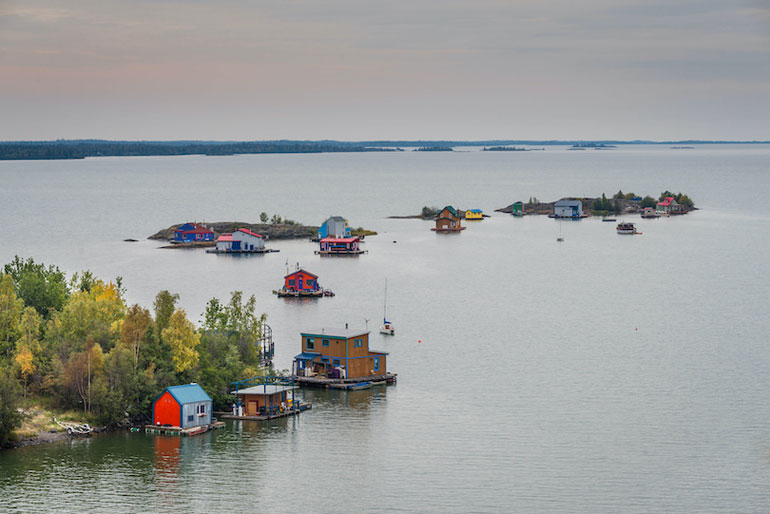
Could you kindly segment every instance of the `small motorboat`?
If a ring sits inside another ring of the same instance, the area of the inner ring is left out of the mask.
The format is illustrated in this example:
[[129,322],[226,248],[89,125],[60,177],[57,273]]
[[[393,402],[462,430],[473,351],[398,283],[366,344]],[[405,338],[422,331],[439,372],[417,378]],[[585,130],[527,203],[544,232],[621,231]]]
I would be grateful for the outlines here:
[[616,230],[618,234],[634,235],[638,233],[634,224],[629,222],[622,222],[617,225]]
[[618,220],[615,218],[604,218],[603,217],[602,222],[615,222]]
[[390,335],[394,335],[394,329],[393,324],[385,319],[383,321],[383,325],[379,328],[379,332],[383,334]]

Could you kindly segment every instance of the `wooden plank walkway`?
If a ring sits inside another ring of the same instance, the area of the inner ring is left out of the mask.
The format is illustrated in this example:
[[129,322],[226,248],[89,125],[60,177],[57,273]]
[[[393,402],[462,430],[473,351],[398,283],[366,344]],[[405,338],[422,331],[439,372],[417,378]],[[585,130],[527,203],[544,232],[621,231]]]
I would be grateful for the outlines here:
[[186,428],[186,429],[176,426],[167,426],[145,425],[145,432],[153,434],[166,435],[187,436],[200,434],[212,430],[225,427],[225,423],[220,421],[214,421],[212,424]]
[[219,416],[223,419],[234,420],[264,421],[295,415],[312,408],[312,403],[302,403],[298,409],[284,411],[284,412],[271,415],[255,416],[246,416],[248,415],[241,416],[230,414],[222,414]]
[[331,379],[323,377],[307,377],[299,376],[295,377],[295,382],[301,387],[337,388],[349,388],[350,386],[364,382],[369,382],[373,385],[380,385],[380,383],[395,384],[397,380],[397,374],[392,373],[388,373],[384,375],[374,375],[367,377],[360,377],[341,379]]

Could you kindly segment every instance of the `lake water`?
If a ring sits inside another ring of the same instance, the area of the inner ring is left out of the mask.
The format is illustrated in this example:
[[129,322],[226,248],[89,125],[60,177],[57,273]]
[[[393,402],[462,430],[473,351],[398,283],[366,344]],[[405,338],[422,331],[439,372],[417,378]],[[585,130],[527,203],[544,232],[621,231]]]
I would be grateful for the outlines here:
[[[0,510],[134,512],[138,511],[331,512],[760,512],[770,506],[770,210],[770,145],[716,145],[676,151],[666,146],[628,146],[606,151],[567,151],[563,146],[532,152],[386,153],[209,157],[103,158],[80,161],[0,162],[0,263],[17,254],[56,264],[69,273],[88,268],[104,279],[122,275],[129,300],[149,307],[158,289],[177,291],[190,318],[197,321],[209,297],[227,298],[233,289],[255,295],[275,334],[277,367],[289,368],[300,347],[299,330],[321,326],[377,327],[382,315],[385,278],[388,282],[388,315],[398,328],[395,338],[372,334],[372,347],[390,352],[388,369],[398,373],[398,385],[355,392],[302,391],[314,408],[293,419],[267,423],[230,423],[225,430],[182,440],[124,432],[0,453]],[[320,258],[306,241],[269,242],[281,253],[241,257],[209,255],[199,250],[163,250],[143,239],[163,227],[185,221],[256,220],[262,210],[314,225],[335,214],[380,233],[363,244],[369,253],[357,258]],[[492,211],[518,200],[611,194],[619,189],[656,196],[665,189],[686,192],[701,209],[687,216],[635,221],[643,236],[616,236],[614,224],[591,219],[560,223],[538,215],[519,219]],[[426,221],[385,219],[444,204],[482,209],[493,216],[456,235],[435,235]],[[280,286],[288,264],[309,268],[337,297],[304,302],[280,300],[270,293]]]

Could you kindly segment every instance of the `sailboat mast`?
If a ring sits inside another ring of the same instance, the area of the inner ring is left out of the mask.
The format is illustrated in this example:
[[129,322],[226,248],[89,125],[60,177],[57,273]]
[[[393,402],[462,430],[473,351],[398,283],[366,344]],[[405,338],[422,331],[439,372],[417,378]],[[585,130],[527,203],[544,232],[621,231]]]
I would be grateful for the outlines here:
[[383,317],[384,323],[387,319],[386,311],[387,307],[387,277],[385,280],[385,288],[384,307],[384,312]]

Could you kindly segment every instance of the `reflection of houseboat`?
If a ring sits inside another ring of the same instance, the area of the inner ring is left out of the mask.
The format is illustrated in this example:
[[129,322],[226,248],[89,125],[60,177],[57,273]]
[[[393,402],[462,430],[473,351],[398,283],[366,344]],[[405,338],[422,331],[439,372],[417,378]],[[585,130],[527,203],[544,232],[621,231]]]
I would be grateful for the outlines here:
[[289,274],[284,277],[284,286],[279,290],[273,292],[280,297],[311,297],[334,296],[333,291],[320,287],[318,280],[318,276],[308,272],[303,269],[299,268],[294,272]]
[[461,218],[455,208],[451,206],[446,206],[438,213],[434,228],[430,229],[436,232],[441,232],[445,233],[450,232],[458,232],[466,228],[461,226]]
[[634,224],[629,222],[622,222],[617,225],[616,230],[618,234],[625,234],[632,235],[638,233]]
[[360,238],[356,237],[338,238],[327,237],[319,240],[319,250],[314,253],[324,255],[357,255],[365,253],[366,251],[360,249]]
[[387,371],[387,352],[369,350],[369,332],[365,330],[326,328],[322,328],[317,330],[302,332],[301,353],[295,356],[293,369],[298,385],[303,386],[330,387],[335,384],[355,384],[363,382],[382,382],[395,383],[396,375]]

